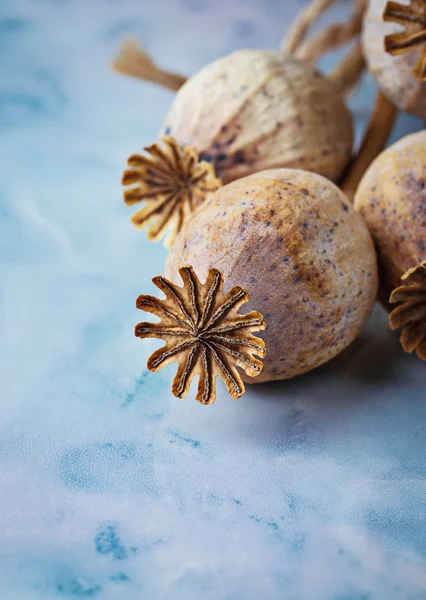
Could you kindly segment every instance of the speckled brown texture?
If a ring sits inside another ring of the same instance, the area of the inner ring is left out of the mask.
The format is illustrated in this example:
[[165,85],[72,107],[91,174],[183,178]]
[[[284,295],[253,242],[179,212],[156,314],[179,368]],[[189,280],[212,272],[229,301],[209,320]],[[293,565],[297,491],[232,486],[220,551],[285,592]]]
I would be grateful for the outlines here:
[[353,143],[353,128],[352,117],[332,82],[311,67],[292,57],[276,51],[256,50],[239,50],[210,64],[188,80],[178,92],[160,135],[172,135],[182,144],[195,147],[201,154],[201,158],[213,162],[217,174],[225,183],[263,169],[281,167],[301,168],[319,173],[335,181],[342,172],[350,156]]
[[362,39],[365,56],[370,70],[380,87],[393,102],[400,108],[421,118],[426,119],[426,83],[417,78],[414,73],[418,59],[418,52],[415,48],[412,52],[394,56],[386,52],[384,42],[385,36],[402,30],[401,26],[395,23],[383,21],[383,14],[387,0],[371,0],[364,22]]
[[382,282],[388,294],[399,285],[401,276],[407,271],[426,259],[426,130],[405,137],[381,153],[372,164],[362,179],[355,197],[355,208],[364,219],[375,242],[383,272]]
[[316,174],[297,170],[277,169],[258,173],[231,183],[217,191],[189,219],[178,236],[169,254],[166,268],[167,278],[177,281],[179,266],[191,263],[202,278],[210,267],[220,268],[228,285],[241,284],[250,294],[250,306],[260,311],[266,320],[267,330],[260,335],[265,340],[267,352],[263,370],[255,382],[289,378],[310,370],[331,359],[350,343],[362,329],[374,305],[377,289],[376,255],[367,229],[342,192],[328,180]]

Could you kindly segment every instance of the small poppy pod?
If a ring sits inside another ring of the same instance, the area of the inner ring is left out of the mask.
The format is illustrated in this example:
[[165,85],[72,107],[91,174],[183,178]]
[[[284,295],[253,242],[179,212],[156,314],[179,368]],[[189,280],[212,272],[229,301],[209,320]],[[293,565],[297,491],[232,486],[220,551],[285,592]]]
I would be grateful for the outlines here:
[[376,245],[382,271],[381,284],[385,301],[391,304],[390,325],[392,329],[402,329],[401,342],[404,349],[408,352],[416,351],[419,357],[426,360],[426,130],[405,137],[381,153],[372,164],[361,181],[355,197],[355,208],[363,218],[368,227]]
[[177,283],[179,268],[190,263],[202,278],[214,266],[221,270],[228,285],[241,285],[249,292],[250,306],[261,312],[265,320],[266,330],[260,334],[265,342],[267,351],[262,371],[255,380],[259,382],[290,378],[308,371],[330,360],[354,340],[364,326],[374,306],[378,284],[376,256],[371,238],[365,225],[345,196],[334,184],[320,175],[300,170],[276,169],[257,173],[235,181],[219,189],[187,221],[171,249],[167,260],[166,276]]
[[386,0],[371,0],[365,17],[362,38],[363,47],[368,66],[379,86],[398,108],[426,120],[426,0],[411,0],[408,5]]

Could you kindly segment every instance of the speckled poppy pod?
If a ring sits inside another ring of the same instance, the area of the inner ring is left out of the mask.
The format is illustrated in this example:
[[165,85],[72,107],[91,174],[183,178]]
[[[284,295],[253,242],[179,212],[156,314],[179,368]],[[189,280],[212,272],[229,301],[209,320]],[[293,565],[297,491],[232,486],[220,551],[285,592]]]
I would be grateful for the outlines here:
[[365,19],[362,38],[364,51],[368,66],[380,87],[393,103],[401,109],[426,120],[426,0],[410,0],[409,4],[384,0],[370,0],[369,6]]
[[312,67],[290,55],[284,56],[280,51],[240,50],[207,66],[188,80],[178,93],[161,131],[173,136],[182,143],[196,148],[201,158],[213,164],[217,175],[226,183],[263,169],[283,166],[305,168],[335,179],[340,175],[350,156],[353,142],[352,118],[341,96],[330,81]]
[[135,336],[142,338],[159,338],[166,344],[150,356],[147,367],[153,372],[172,362],[178,362],[178,370],[172,386],[172,393],[179,398],[186,398],[193,378],[198,374],[198,389],[196,400],[202,404],[212,404],[216,397],[216,378],[220,377],[224,382],[232,399],[240,398],[246,391],[237,367],[244,371],[250,380],[262,371],[262,362],[256,357],[263,358],[266,352],[264,341],[252,334],[265,329],[265,321],[260,313],[253,311],[243,315],[239,314],[239,308],[249,300],[248,292],[240,286],[235,286],[228,291],[223,292],[224,278],[218,269],[209,269],[205,283],[201,283],[191,266],[185,265],[178,270],[184,287],[175,285],[162,276],[154,277],[153,282],[166,296],[165,301],[146,295],[139,296],[136,303],[137,308],[152,313],[160,318],[160,323],[139,323],[135,329]]
[[240,284],[250,290],[250,300],[265,318],[266,330],[261,334],[268,348],[263,370],[253,383],[290,378],[308,371],[330,360],[351,343],[363,328],[374,306],[378,285],[376,254],[367,228],[346,197],[334,184],[322,176],[301,170],[277,169],[256,173],[226,185],[213,194],[188,220],[176,239],[167,259],[166,276],[175,281],[179,267],[191,263],[201,278],[213,267],[220,269],[229,285]]
[[[173,144],[174,162],[184,161],[186,154],[191,153],[193,168],[198,169],[197,159],[212,166],[210,181],[214,186],[214,176],[226,183],[264,169],[280,167],[303,168],[337,180],[348,163],[353,145],[353,119],[345,104],[344,96],[357,82],[365,66],[359,43],[355,45],[341,64],[327,77],[316,70],[314,64],[323,52],[343,44],[359,33],[366,0],[353,0],[354,14],[345,24],[336,24],[306,40],[309,28],[333,0],[314,0],[301,14],[285,38],[280,50],[239,50],[206,66],[187,80],[157,67],[146,53],[135,48],[134,42],[127,42],[114,64],[115,69],[176,89],[177,94],[158,136]],[[135,217],[134,222],[140,226],[153,222],[151,239],[158,239],[168,228],[167,215],[174,215],[169,242],[194,210],[187,201],[185,211],[176,200],[177,190],[184,189],[187,197],[195,196],[194,179],[177,177],[174,166],[173,184],[157,171],[155,175],[142,156],[134,155],[129,159],[130,171],[125,173],[122,183],[139,185],[139,200],[144,202],[150,197],[151,203],[142,214],[142,219]],[[205,199],[209,195],[198,187],[197,200]],[[136,195],[126,190],[125,199],[132,202]],[[134,172],[133,167],[143,162],[147,168]],[[155,209],[156,205],[161,206],[161,215]]]
[[426,131],[422,131],[403,138],[380,154],[367,171],[360,184],[355,197],[355,208],[364,219],[375,242],[382,270],[381,284],[383,288],[385,300],[388,299],[390,312],[389,321],[392,329],[401,329],[401,344],[406,352],[416,352],[419,357],[426,361]]

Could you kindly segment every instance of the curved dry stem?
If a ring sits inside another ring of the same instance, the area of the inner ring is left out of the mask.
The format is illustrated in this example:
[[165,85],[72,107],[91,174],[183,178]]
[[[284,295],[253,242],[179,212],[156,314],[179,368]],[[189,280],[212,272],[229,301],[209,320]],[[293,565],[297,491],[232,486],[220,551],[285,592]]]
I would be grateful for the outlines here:
[[309,31],[317,21],[322,14],[331,6],[339,0],[312,0],[312,2],[302,9],[296,17],[288,31],[286,33],[281,43],[280,48],[283,52],[290,53],[295,53],[298,49],[306,37]]
[[325,53],[341,47],[350,41],[360,33],[367,4],[367,0],[354,0],[355,6],[351,16],[345,23],[334,23],[311,38],[309,38],[296,50],[295,55],[300,59],[310,63],[315,63]]
[[347,96],[351,94],[359,83],[360,80],[366,68],[366,64],[360,41],[358,40],[345,57],[331,72],[328,76],[331,81],[333,81],[336,87],[342,95]]
[[129,38],[122,45],[119,50],[116,58],[112,63],[112,68],[119,73],[131,76],[155,83],[171,90],[176,91],[184,84],[187,78],[182,75],[167,71],[159,67],[152,58],[139,44],[136,40]]
[[341,188],[351,202],[353,201],[357,188],[364,174],[372,162],[383,149],[392,130],[398,111],[394,104],[380,91],[376,95],[375,105],[372,113],[359,150],[348,169],[341,184]]

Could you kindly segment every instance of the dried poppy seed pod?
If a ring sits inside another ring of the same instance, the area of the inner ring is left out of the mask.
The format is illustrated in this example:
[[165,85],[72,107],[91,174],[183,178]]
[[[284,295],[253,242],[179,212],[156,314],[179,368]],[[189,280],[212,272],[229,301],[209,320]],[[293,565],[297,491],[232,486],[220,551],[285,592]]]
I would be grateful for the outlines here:
[[186,82],[178,91],[161,133],[173,136],[180,144],[195,147],[201,158],[213,164],[217,175],[226,183],[260,170],[279,167],[300,168],[316,172],[334,180],[341,174],[350,156],[353,143],[353,126],[352,117],[332,82],[313,68],[290,55],[284,55],[279,51],[253,50],[239,50],[206,66]]
[[370,0],[369,8],[365,17],[362,39],[364,52],[369,68],[380,87],[393,102],[399,108],[426,120],[426,2],[422,0],[411,0],[409,6],[385,0]]
[[350,344],[363,328],[374,306],[378,283],[376,256],[368,230],[343,193],[330,181],[316,174],[297,170],[275,169],[254,174],[231,183],[221,188],[187,221],[172,247],[167,261],[166,275],[174,280],[179,267],[191,263],[202,278],[213,265],[222,271],[228,285],[241,284],[249,290],[251,303],[265,318],[266,330],[262,336],[266,344],[267,352],[262,373],[256,378],[257,382],[290,378],[310,370],[328,361]]
[[383,274],[381,283],[386,297],[393,303],[400,304],[390,313],[390,324],[393,329],[402,328],[401,343],[407,352],[416,351],[421,358],[426,359],[426,280],[424,276],[426,256],[426,131],[422,131],[403,138],[380,154],[370,167],[362,179],[355,197],[355,208],[364,219],[375,242]]
[[[154,240],[158,239],[169,229],[168,244],[170,246],[185,220],[219,183],[215,174],[225,183],[264,169],[275,167],[292,167],[303,168],[336,179],[346,166],[351,153],[353,141],[353,128],[352,117],[334,83],[308,65],[289,55],[284,55],[279,51],[253,50],[240,50],[205,67],[190,79],[179,89],[162,131],[164,146],[163,151],[157,143],[146,149],[154,157],[150,159],[139,155],[132,155],[127,162],[131,168],[123,174],[123,184],[130,187],[123,192],[126,204],[145,202],[145,206],[134,215],[133,222],[139,227],[150,226],[148,236]],[[198,172],[204,173],[204,180],[199,179]]]
[[[350,157],[353,140],[352,118],[342,99],[357,85],[365,67],[359,39],[341,63],[326,77],[315,71],[313,66],[323,53],[347,43],[359,34],[367,0],[352,0],[353,14],[344,23],[335,23],[311,36],[310,30],[321,15],[336,0],[312,0],[300,13],[282,41],[280,51],[241,50],[214,62],[189,79],[163,69],[133,40],[126,41],[112,66],[117,71],[165,86],[179,92],[160,134],[166,147],[163,151],[157,143],[146,149],[155,160],[138,155],[131,156],[128,162],[130,169],[124,173],[123,184],[135,186],[125,191],[125,200],[129,205],[141,201],[147,204],[132,218],[137,227],[150,226],[148,237],[156,241],[169,229],[169,245],[188,216],[218,182],[217,176],[228,182],[265,168],[288,167],[308,169],[335,180],[340,176]],[[200,165],[205,175],[201,186],[195,173]],[[199,158],[202,164],[186,162],[189,156]],[[209,162],[214,171],[208,173],[204,165]]]

